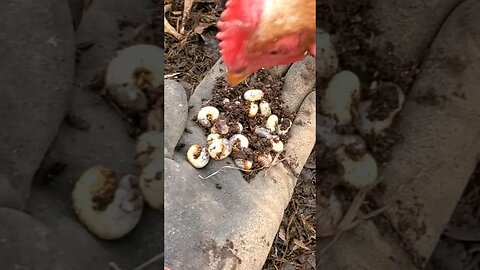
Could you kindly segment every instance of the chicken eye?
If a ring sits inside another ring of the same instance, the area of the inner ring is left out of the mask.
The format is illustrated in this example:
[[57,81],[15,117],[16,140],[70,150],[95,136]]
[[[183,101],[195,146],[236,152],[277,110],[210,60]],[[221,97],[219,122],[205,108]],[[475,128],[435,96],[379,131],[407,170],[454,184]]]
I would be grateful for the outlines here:
[[272,51],[269,53],[272,55],[277,55],[279,52],[276,50]]

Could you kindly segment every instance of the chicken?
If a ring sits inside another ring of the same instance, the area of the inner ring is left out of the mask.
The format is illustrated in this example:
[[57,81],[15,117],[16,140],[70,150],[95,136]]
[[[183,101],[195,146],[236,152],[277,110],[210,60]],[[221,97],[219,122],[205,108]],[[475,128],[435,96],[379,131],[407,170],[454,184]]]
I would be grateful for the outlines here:
[[276,66],[289,64],[301,60],[309,53],[315,56],[316,4],[315,0],[229,0],[217,26],[219,30],[217,37],[220,41],[219,45],[221,54],[227,69],[227,80],[230,85],[234,86],[241,82],[250,75],[263,68],[268,68]]

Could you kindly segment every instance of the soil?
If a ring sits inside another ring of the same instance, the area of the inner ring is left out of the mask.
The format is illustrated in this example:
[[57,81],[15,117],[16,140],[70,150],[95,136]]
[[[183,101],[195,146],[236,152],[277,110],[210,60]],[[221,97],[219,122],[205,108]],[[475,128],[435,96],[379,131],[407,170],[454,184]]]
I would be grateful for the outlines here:
[[[244,83],[232,88],[228,86],[224,79],[218,79],[215,86],[211,99],[205,102],[205,106],[214,106],[221,112],[219,120],[232,124],[236,123],[240,123],[243,128],[242,134],[246,136],[249,141],[249,149],[246,151],[242,149],[232,153],[232,157],[251,160],[253,161],[253,166],[251,170],[243,170],[242,173],[247,181],[251,180],[266,165],[258,161],[262,156],[269,155],[273,158],[278,154],[272,150],[270,139],[262,137],[256,134],[255,129],[260,127],[265,128],[268,117],[260,114],[260,112],[253,118],[248,117],[248,112],[250,109],[250,102],[243,99],[243,94],[248,90],[255,89],[259,89],[264,92],[264,96],[262,100],[268,102],[272,113],[278,117],[280,126],[289,120],[293,121],[295,115],[284,103],[281,99],[281,94],[283,83],[283,79],[274,78],[266,71],[262,70],[251,77]],[[288,132],[286,135],[278,135],[283,144],[287,144],[288,136]],[[234,129],[226,134],[224,138],[229,138],[239,131]],[[210,129],[205,129],[206,133],[210,133]]]
[[[186,88],[187,95],[191,95],[193,91],[220,56],[216,37],[217,29],[215,25],[218,21],[226,1],[195,1],[186,25],[186,38],[180,41],[165,33],[165,73],[167,77],[177,80]],[[291,201],[286,211],[278,234],[273,244],[268,258],[263,269],[315,269],[315,185],[316,181],[315,172],[315,157],[314,151],[309,160],[309,168],[304,167]],[[243,135],[248,136],[253,150],[252,156],[269,150],[270,146],[252,132],[254,127],[260,124],[264,127],[266,118],[259,116],[252,120],[247,118],[243,91],[255,88],[265,91],[265,98],[269,103],[274,114],[281,118],[287,118],[293,120],[295,116],[280,100],[281,88],[284,81],[271,77],[266,71],[261,71],[248,79],[246,84],[241,84],[234,88],[229,88],[224,80],[218,80],[211,100],[205,100],[205,104],[214,105],[222,112],[224,112],[223,118],[230,119],[241,122],[244,129]],[[171,10],[164,15],[169,23],[178,30],[181,23],[183,7],[183,1],[166,1],[171,4]],[[245,179],[249,180],[256,172],[244,172]],[[284,143],[288,140],[288,135],[281,138]],[[228,104],[222,103],[226,97],[230,100]],[[235,105],[235,101],[240,101],[240,105]]]
[[375,88],[374,93],[370,99],[372,102],[370,111],[368,117],[371,120],[383,120],[389,117],[391,112],[392,108],[397,108],[399,101],[399,97],[395,86],[390,84],[381,84]]

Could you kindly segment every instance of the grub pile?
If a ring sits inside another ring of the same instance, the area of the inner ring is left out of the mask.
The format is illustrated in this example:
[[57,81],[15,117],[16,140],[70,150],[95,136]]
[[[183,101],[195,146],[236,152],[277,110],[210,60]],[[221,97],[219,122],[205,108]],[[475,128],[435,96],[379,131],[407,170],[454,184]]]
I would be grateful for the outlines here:
[[288,131],[292,125],[295,114],[291,112],[281,99],[281,92],[283,81],[276,79],[265,71],[261,71],[245,83],[233,88],[228,86],[222,78],[218,79],[211,99],[205,101],[195,120],[205,131],[207,135],[207,140],[191,146],[187,154],[189,160],[195,168],[201,168],[205,167],[210,159],[220,160],[229,156],[233,158],[234,163],[244,174],[245,179],[249,180],[260,170],[272,166],[276,161],[281,160],[284,146],[288,139]]

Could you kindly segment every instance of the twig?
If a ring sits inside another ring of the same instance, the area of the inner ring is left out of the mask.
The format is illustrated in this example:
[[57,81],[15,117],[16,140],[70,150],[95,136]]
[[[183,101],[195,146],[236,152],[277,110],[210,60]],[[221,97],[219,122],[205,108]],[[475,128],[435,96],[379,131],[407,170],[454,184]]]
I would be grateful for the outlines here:
[[363,203],[366,195],[366,191],[364,190],[360,190],[357,194],[347,212],[337,227],[337,231],[333,239],[320,251],[320,255],[325,253],[340,237],[342,234],[350,228],[352,228],[353,221],[357,217],[357,213],[359,212],[360,207]]
[[144,269],[148,266],[164,257],[164,253],[162,253],[155,256],[146,262],[135,268],[132,270],[140,270]]
[[265,172],[264,174],[266,175],[266,174],[271,168],[277,164],[279,163],[276,163],[278,158],[279,157],[281,153],[277,153],[273,160],[271,164]]
[[251,170],[242,169],[238,167],[230,166],[224,166],[219,169],[206,177],[204,177],[200,175],[198,175],[202,180],[206,180],[212,177],[220,172],[225,169],[234,169],[246,172],[251,172],[260,171],[266,168],[270,168],[281,162],[285,160],[285,157],[284,159],[278,160],[277,163],[273,164],[273,161],[272,164],[270,166],[266,167],[265,166],[257,169]]
[[[287,225],[287,227],[285,233],[286,242],[288,243],[289,242],[289,235],[290,227],[292,223],[296,213],[297,213],[297,209],[293,208],[294,214],[292,214]],[[283,252],[281,260],[284,260],[287,252],[288,246],[288,244],[287,245],[285,248],[286,248]]]
[[353,228],[359,224],[361,222],[372,218],[377,216],[381,214],[389,207],[386,206],[382,206],[384,207],[379,208],[364,215],[359,217],[354,221],[351,224],[346,230],[349,230]]
[[184,34],[185,32],[185,30],[186,22],[189,17],[194,1],[195,0],[184,0],[184,7],[182,16],[182,20],[180,30],[180,34]]
[[181,73],[179,72],[175,72],[177,73],[168,74],[164,75],[164,79],[168,79],[173,78],[179,75],[181,75]]
[[480,254],[479,254],[475,256],[471,261],[464,269],[465,270],[473,270],[480,262]]
[[123,270],[121,268],[116,265],[116,263],[112,262],[110,262],[109,265],[111,269],[116,270]]
[[245,170],[237,167],[229,166],[224,166],[222,167],[218,170],[214,172],[206,177],[204,177],[200,175],[198,176],[203,180],[204,180],[208,179],[212,177],[220,172],[225,169],[234,169],[238,170],[245,171],[249,172],[253,170]]
[[[430,164],[430,165],[425,167],[413,176],[409,177],[396,186],[393,190],[387,197],[392,199],[390,201],[385,204],[393,203],[394,196],[393,195],[400,191],[405,186],[417,180],[436,167],[439,166],[443,163],[454,159],[456,155],[460,153],[466,149],[469,145],[470,144],[465,143],[463,146],[452,154],[448,156]],[[480,134],[478,131],[477,136]]]

